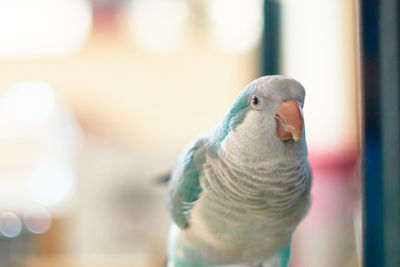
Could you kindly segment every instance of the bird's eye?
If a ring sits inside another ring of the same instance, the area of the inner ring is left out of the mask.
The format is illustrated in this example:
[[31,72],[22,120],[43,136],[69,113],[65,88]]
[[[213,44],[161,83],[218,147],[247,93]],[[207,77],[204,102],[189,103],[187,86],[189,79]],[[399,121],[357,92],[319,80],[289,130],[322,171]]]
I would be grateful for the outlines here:
[[260,102],[259,98],[255,95],[253,95],[251,99],[251,105],[254,107],[258,106]]

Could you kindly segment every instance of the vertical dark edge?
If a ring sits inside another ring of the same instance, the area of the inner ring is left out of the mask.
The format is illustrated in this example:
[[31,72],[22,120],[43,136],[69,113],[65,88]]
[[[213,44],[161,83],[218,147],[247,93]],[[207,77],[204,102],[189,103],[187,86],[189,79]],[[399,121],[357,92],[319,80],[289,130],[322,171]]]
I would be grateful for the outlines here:
[[383,217],[382,166],[382,147],[380,127],[381,127],[381,119],[380,84],[381,72],[379,68],[379,4],[377,0],[361,0],[360,7],[361,14],[360,31],[361,37],[360,41],[362,70],[361,79],[363,94],[363,143],[364,147],[363,164],[364,171],[363,190],[364,195],[363,200],[363,262],[364,266],[384,266]]
[[355,240],[358,264],[358,266],[363,266],[363,246],[364,248],[363,239],[363,230],[364,226],[362,221],[364,212],[363,210],[364,190],[363,178],[364,176],[364,157],[363,159],[364,151],[364,111],[364,104],[363,106],[364,93],[362,89],[362,56],[361,32],[362,28],[361,13],[361,0],[355,0],[353,3],[354,10],[355,42],[355,49],[356,75],[357,101],[357,112],[358,140],[359,154],[356,173],[359,179],[356,184],[360,193],[357,197],[356,210],[353,215],[355,227],[354,226],[355,234]]
[[280,74],[280,66],[279,62],[280,56],[280,44],[281,34],[280,30],[281,24],[281,7],[279,1],[269,0],[264,0],[264,26],[262,44],[262,67],[262,75]]
[[399,4],[399,0],[380,0],[380,23],[379,27],[380,33],[379,39],[380,43],[380,67],[381,73],[380,83],[382,115],[381,113],[382,124],[381,126],[383,170],[383,208],[384,219],[383,223],[384,241],[384,262],[386,266],[400,266],[400,162],[400,125],[399,63]]

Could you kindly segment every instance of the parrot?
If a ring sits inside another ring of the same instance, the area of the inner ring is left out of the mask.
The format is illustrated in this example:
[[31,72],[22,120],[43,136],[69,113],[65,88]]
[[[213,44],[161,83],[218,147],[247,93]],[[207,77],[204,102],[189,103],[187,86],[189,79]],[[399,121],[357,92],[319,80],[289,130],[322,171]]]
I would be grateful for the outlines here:
[[173,222],[168,233],[167,256],[166,266],[171,267],[257,266],[288,266],[290,257],[292,234],[309,209],[312,175],[308,160],[308,151],[305,136],[303,109],[305,94],[305,88],[296,80],[282,75],[268,75],[256,79],[248,84],[239,94],[220,124],[215,128],[192,141],[184,150],[171,173],[168,184],[167,205]]

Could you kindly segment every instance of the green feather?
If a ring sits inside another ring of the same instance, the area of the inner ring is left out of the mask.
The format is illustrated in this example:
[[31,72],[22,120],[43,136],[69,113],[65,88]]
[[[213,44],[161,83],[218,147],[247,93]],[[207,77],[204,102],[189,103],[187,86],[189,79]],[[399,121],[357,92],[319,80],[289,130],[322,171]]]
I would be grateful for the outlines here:
[[288,248],[282,249],[279,254],[280,259],[280,263],[281,267],[287,267],[289,265],[291,250],[289,246]]
[[198,199],[201,192],[202,191],[199,180],[201,165],[205,162],[204,153],[204,146],[201,138],[184,153],[177,166],[182,166],[177,169],[173,175],[169,200],[170,211],[173,219],[180,228],[186,228],[188,225],[188,217],[194,202]]
[[236,128],[244,119],[249,109],[248,108],[250,100],[251,95],[255,89],[249,85],[238,95],[230,109],[222,122],[213,134],[211,138],[211,142],[210,142],[213,152],[217,151],[221,143],[226,137],[230,131]]

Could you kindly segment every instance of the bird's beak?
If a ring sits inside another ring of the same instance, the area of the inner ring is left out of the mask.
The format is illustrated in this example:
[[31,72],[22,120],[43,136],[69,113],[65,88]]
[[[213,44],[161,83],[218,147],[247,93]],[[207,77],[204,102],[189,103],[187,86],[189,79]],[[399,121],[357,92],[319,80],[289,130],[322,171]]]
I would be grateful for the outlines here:
[[275,115],[276,125],[276,134],[280,140],[288,140],[292,139],[298,141],[302,135],[303,125],[303,121],[302,110],[299,104],[296,100],[290,100],[286,101],[283,101],[278,108]]

